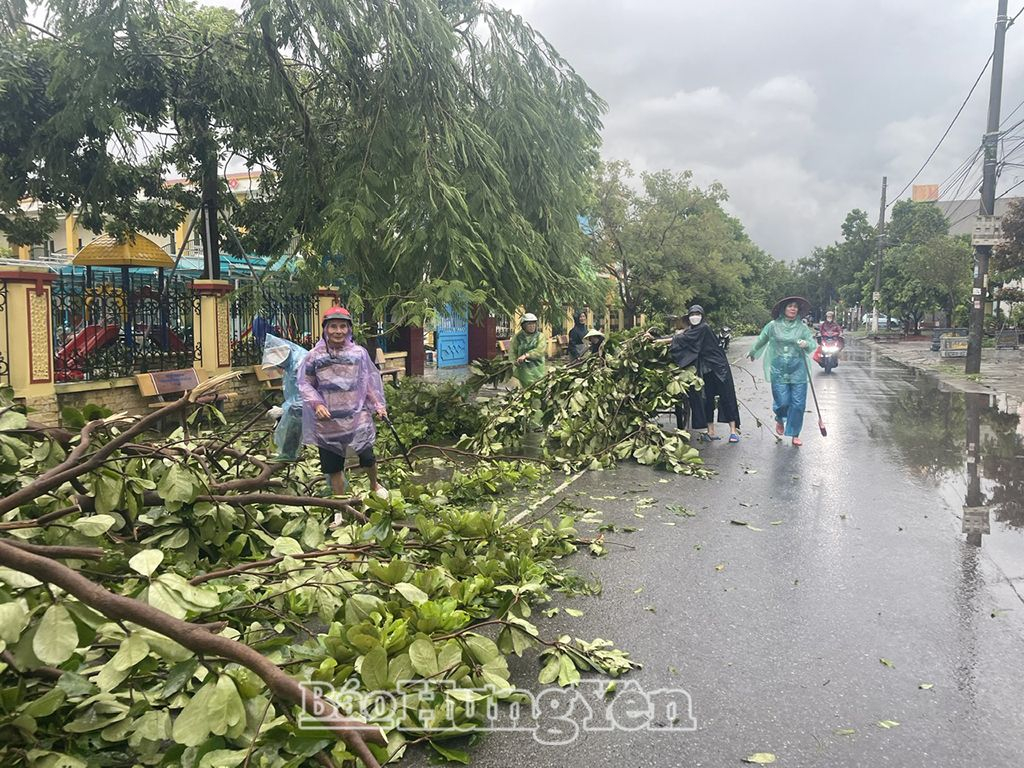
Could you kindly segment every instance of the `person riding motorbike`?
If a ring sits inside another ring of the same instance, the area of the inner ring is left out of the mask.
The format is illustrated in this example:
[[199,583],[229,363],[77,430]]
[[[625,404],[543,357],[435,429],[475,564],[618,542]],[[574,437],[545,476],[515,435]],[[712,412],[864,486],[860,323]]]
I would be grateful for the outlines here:
[[839,365],[839,354],[845,346],[842,326],[834,321],[834,311],[826,311],[826,319],[819,325],[817,339],[819,345],[811,358],[827,372]]
[[843,329],[841,325],[834,320],[835,314],[830,310],[826,312],[825,320],[819,325],[818,334],[822,340],[829,340],[836,339],[841,349],[844,345],[843,334]]

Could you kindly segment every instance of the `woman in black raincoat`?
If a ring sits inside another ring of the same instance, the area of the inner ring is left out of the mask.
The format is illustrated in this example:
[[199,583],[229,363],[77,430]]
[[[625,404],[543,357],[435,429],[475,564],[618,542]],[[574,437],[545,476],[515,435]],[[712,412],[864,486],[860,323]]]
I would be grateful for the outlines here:
[[688,312],[688,326],[662,342],[669,343],[669,353],[675,363],[681,367],[695,366],[697,375],[703,380],[705,386],[699,391],[690,391],[690,397],[692,429],[701,433],[698,439],[707,440],[721,439],[715,434],[714,419],[717,409],[717,422],[729,424],[729,443],[739,442],[739,429],[740,419],[731,368],[717,336],[705,321],[704,310],[700,305],[692,305]]

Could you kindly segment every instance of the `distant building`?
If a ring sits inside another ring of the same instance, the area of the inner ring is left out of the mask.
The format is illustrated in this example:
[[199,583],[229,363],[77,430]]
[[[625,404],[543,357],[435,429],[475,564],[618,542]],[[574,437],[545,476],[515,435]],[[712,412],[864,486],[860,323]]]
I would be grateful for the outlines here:
[[[980,198],[953,200],[939,200],[939,186],[934,184],[914,185],[912,191],[912,200],[916,202],[931,202],[940,209],[950,225],[949,231],[951,235],[972,234],[974,229],[975,219],[980,209]],[[1010,205],[1022,199],[1018,197],[996,199],[995,204],[995,215],[1000,216],[1004,215]]]

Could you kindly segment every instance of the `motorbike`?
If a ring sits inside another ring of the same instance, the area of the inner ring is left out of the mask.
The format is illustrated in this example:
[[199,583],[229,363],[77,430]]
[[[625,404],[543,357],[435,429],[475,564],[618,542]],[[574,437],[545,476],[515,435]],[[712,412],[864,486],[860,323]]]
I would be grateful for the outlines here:
[[836,336],[822,337],[818,336],[819,347],[814,356],[815,361],[821,366],[826,373],[830,373],[832,369],[836,368],[839,363],[839,356],[844,346],[844,342],[841,336]]
[[719,343],[723,351],[727,351],[732,337],[732,329],[727,326],[723,326],[718,333]]

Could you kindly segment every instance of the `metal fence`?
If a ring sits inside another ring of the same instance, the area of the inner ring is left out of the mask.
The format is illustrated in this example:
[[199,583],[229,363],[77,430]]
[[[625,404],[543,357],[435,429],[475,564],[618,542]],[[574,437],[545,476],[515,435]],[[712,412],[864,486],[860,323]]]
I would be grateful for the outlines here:
[[286,285],[275,286],[273,290],[259,289],[249,286],[242,287],[231,295],[230,325],[231,364],[236,366],[257,364],[262,358],[263,346],[267,332],[294,342],[308,349],[319,337],[320,331],[317,325],[318,298],[314,292]]
[[192,323],[198,304],[188,279],[180,277],[167,278],[161,270],[121,268],[93,268],[65,267],[59,270],[57,279],[52,286],[52,324],[54,336],[54,378],[56,382],[108,379],[150,371],[186,368],[194,364],[195,330]]
[[495,316],[495,335],[496,339],[503,340],[510,339],[512,335],[512,319],[508,314],[500,313]]

